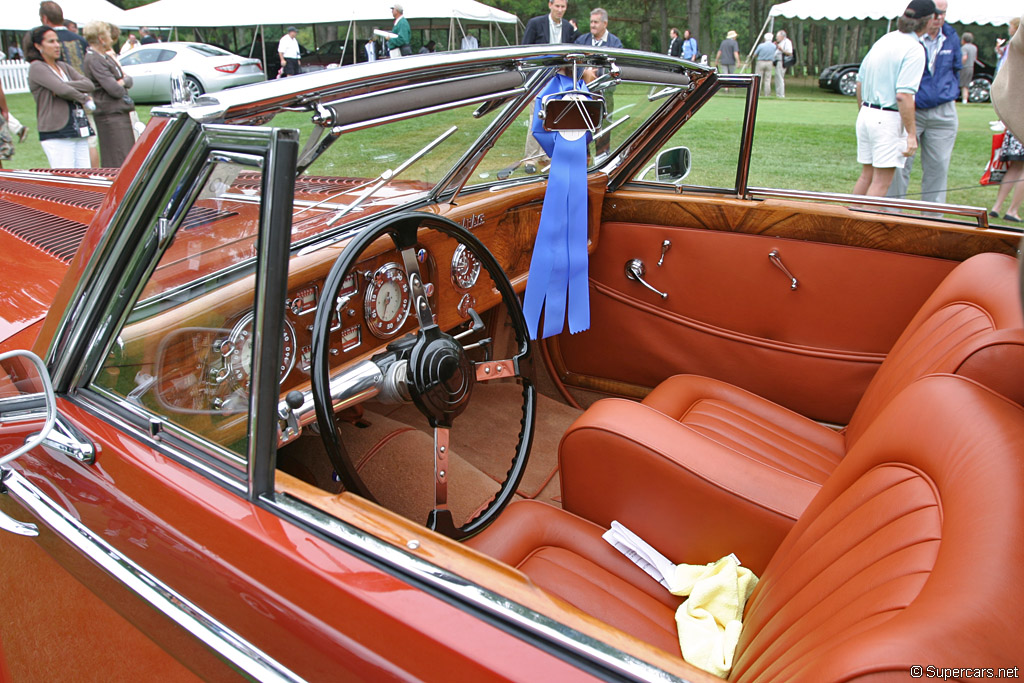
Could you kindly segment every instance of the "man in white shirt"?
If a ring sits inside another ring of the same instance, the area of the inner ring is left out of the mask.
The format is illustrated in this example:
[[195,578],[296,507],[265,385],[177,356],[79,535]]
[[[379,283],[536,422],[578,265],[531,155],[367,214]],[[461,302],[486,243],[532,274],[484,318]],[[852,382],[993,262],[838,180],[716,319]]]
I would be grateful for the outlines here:
[[570,22],[564,18],[567,7],[567,0],[548,0],[549,14],[532,18],[528,21],[522,42],[525,45],[542,44],[572,43],[574,31]]
[[278,51],[282,66],[279,74],[282,78],[291,75],[298,75],[300,72],[300,49],[296,38],[297,34],[297,28],[293,26],[287,28],[286,34],[282,36],[279,42]]
[[785,98],[785,85],[784,78],[786,68],[784,62],[785,59],[792,56],[794,52],[794,46],[784,30],[779,30],[776,35],[776,56],[774,81],[777,98]]
[[856,126],[858,163],[862,163],[862,172],[855,185],[852,193],[885,197],[894,175],[917,150],[915,114],[915,98],[925,66],[926,56],[918,38],[927,28],[937,8],[933,0],[912,0],[902,15],[897,20],[897,30],[882,36],[872,47],[862,62],[857,77],[857,100],[860,108]]

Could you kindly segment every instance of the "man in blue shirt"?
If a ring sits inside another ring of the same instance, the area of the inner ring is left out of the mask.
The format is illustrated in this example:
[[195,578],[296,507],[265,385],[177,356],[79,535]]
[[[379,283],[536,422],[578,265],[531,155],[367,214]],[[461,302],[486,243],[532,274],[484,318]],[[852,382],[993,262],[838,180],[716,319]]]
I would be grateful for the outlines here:
[[[959,72],[962,66],[960,41],[958,35],[945,21],[947,0],[935,0],[936,11],[926,31],[920,38],[926,53],[926,65],[916,96],[916,128],[922,168],[922,185],[921,200],[944,203],[946,198],[948,170],[958,128],[956,105],[959,93]],[[914,158],[910,157],[901,171],[896,173],[888,192],[888,197],[906,197]]]
[[696,39],[692,37],[689,29],[684,30],[682,52],[682,58],[686,60],[695,61],[699,60],[698,47]]

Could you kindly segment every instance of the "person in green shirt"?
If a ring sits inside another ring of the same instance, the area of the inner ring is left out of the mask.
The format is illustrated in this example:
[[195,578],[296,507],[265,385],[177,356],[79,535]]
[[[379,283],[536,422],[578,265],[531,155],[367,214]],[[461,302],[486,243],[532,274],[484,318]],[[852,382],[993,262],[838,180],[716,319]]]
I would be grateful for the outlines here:
[[395,58],[411,54],[411,28],[409,22],[404,16],[404,11],[401,4],[395,3],[391,8],[395,22],[392,31],[397,36],[388,40],[388,45],[390,57]]

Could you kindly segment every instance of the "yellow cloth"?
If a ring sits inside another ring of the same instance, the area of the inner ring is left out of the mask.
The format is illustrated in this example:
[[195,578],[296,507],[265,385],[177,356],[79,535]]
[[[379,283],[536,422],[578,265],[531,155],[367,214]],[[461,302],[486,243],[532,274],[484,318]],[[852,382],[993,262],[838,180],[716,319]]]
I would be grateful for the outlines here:
[[689,596],[678,608],[675,615],[683,658],[689,663],[710,673],[725,678],[730,672],[741,629],[741,619],[744,607],[758,580],[750,570],[740,566],[735,556],[731,555],[709,565],[676,565],[674,576],[668,577],[669,589],[674,595]]

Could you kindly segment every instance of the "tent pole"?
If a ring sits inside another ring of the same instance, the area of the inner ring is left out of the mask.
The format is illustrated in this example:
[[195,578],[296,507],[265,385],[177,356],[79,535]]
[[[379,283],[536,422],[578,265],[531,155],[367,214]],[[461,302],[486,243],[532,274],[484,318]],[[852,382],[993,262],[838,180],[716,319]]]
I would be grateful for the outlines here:
[[[260,36],[261,42],[262,56],[265,72],[268,64],[266,55],[265,32],[264,27],[262,24],[257,27]],[[269,73],[265,73],[269,81],[272,77]],[[273,77],[277,77],[275,73]]]
[[[750,65],[751,58],[756,48],[760,43],[763,36],[770,23],[774,20],[770,12],[769,15],[766,19],[760,31],[756,37],[754,44],[748,53],[745,64]],[[750,73],[754,73],[753,67]]]

